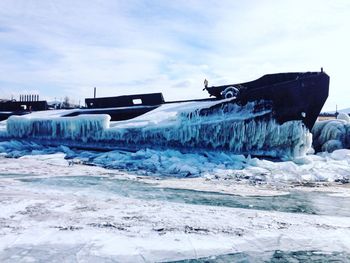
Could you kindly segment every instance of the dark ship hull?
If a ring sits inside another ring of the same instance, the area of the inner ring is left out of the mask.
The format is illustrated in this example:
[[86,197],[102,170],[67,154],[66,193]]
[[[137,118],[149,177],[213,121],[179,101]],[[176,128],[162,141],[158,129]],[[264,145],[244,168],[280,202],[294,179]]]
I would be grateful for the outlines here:
[[231,85],[227,85],[207,88],[208,92],[213,96],[218,97],[222,97],[222,92],[230,87],[237,87],[238,91],[236,102],[241,104],[245,104],[250,101],[255,101],[262,100],[271,102],[274,114],[274,118],[281,124],[288,121],[295,120],[301,120],[309,130],[311,130],[328,96],[329,90],[329,76],[322,71],[320,72],[292,73],[282,73],[266,75],[256,80],[249,82]]
[[[320,72],[292,73],[286,73],[268,74],[256,80],[248,82],[229,85],[207,87],[205,88],[213,98],[197,100],[180,101],[182,102],[197,101],[199,105],[202,102],[226,99],[221,103],[216,105],[215,108],[221,107],[226,104],[236,104],[244,106],[249,102],[259,101],[263,101],[259,107],[267,108],[271,108],[272,112],[272,117],[280,124],[293,120],[301,120],[309,130],[311,130],[328,96],[329,88],[329,76],[322,71]],[[112,121],[128,120],[155,109],[161,105],[172,103],[179,103],[179,101],[173,102],[165,102],[161,93],[156,93],[152,94],[146,94],[101,98],[92,98],[86,99],[86,104],[88,109],[79,110],[66,116],[74,116],[82,114],[94,114],[105,113],[110,115]],[[210,114],[212,108],[200,110],[202,115]]]

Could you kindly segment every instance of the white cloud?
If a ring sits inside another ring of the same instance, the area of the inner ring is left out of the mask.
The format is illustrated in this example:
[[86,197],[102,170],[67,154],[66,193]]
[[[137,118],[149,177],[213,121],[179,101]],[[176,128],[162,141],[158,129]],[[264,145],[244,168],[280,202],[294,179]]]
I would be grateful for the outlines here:
[[208,78],[211,84],[223,84],[227,82],[240,82],[251,80],[267,73],[290,71],[303,71],[318,70],[322,65],[331,77],[331,89],[329,101],[326,107],[331,108],[336,103],[341,107],[349,106],[348,99],[344,96],[347,83],[347,64],[350,59],[349,46],[350,19],[348,15],[350,10],[350,3],[346,0],[324,1],[288,1],[125,1],[78,1],[1,0],[0,6],[0,90],[3,96],[35,90],[48,97],[62,97],[68,95],[80,100],[91,95],[93,86],[97,86],[99,94],[104,96],[122,94],[162,91],[167,99],[181,99],[207,96],[201,91],[203,79]]

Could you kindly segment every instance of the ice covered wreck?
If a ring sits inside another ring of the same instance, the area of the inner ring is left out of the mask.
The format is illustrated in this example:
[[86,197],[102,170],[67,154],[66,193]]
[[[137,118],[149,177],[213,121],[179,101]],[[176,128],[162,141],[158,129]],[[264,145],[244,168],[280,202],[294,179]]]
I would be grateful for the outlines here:
[[311,136],[309,131],[313,126],[322,107],[328,96],[329,76],[322,72],[292,73],[283,73],[266,75],[254,81],[230,85],[205,87],[212,98],[196,100],[165,102],[161,93],[86,99],[87,109],[80,109],[37,112],[22,116],[12,116],[7,120],[6,129],[1,136],[7,139],[11,138],[29,140],[51,145],[64,145],[87,148],[136,150],[147,147],[156,148],[174,148],[186,151],[209,151],[213,150],[226,151],[241,154],[278,157],[290,157],[303,155],[311,146]]

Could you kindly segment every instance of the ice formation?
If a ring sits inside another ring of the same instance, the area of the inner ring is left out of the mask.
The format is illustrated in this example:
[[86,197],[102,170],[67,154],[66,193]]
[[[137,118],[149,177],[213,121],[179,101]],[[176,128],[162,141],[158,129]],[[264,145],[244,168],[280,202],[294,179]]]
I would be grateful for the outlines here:
[[[300,261],[311,262],[308,250],[318,254],[316,262],[348,262],[346,258],[333,260],[326,257],[320,257],[321,253],[331,254],[336,251],[347,253],[350,249],[349,197],[336,198],[325,193],[294,192],[290,187],[290,194],[284,196],[276,195],[273,189],[269,190],[271,196],[260,196],[258,189],[265,190],[257,187],[252,197],[238,197],[235,190],[230,194],[216,194],[219,185],[208,193],[178,189],[174,190],[157,186],[164,180],[152,180],[147,184],[140,182],[138,178],[120,180],[119,172],[76,166],[72,167],[65,164],[59,155],[49,157],[44,155],[13,160],[6,158],[0,158],[0,211],[0,262],[168,262],[176,260],[187,262],[286,262],[286,257],[281,257],[283,251],[292,253],[306,251]],[[223,261],[212,257],[208,260],[196,259],[200,257],[241,252],[254,252],[258,253],[257,257]],[[265,255],[271,255],[275,250],[279,253],[275,261]],[[332,192],[343,195],[350,192],[344,186],[345,191]],[[175,179],[178,184],[189,180]],[[293,262],[300,262],[292,257]],[[196,184],[190,180],[195,189]],[[237,184],[240,189],[246,188]],[[228,182],[222,181],[222,185]]]
[[348,115],[341,112],[336,119],[316,122],[314,126],[312,131],[313,137],[313,146],[317,153],[321,151],[323,152],[328,151],[326,152],[331,152],[337,149],[350,148],[350,119]]
[[[350,181],[350,150],[346,149],[337,150],[331,153],[323,153],[297,158],[292,161],[277,162],[217,151],[186,153],[171,149],[164,150],[144,149],[134,152],[117,150],[106,152],[99,152],[80,150],[74,150],[64,146],[54,147],[49,147],[26,141],[12,141],[0,142],[0,156],[20,158],[30,156],[37,158],[46,155],[45,160],[51,159],[48,154],[63,153],[67,160],[66,164],[68,170],[68,163],[75,164],[85,164],[123,171],[138,175],[181,177],[203,177],[211,181],[225,179],[230,184],[231,180],[240,182],[246,181],[250,184],[267,184],[278,185],[282,183],[327,182],[340,182],[345,183]],[[20,170],[16,161],[10,161],[13,173],[32,173],[29,169]],[[34,172],[41,167],[33,165]],[[51,173],[46,167],[45,172]],[[64,172],[60,169],[59,173]]]
[[311,135],[300,121],[292,121],[279,125],[272,116],[272,111],[266,103],[249,103],[245,106],[241,106],[210,101],[205,103],[190,102],[182,103],[165,104],[155,110],[130,120],[111,123],[109,115],[81,115],[74,117],[63,117],[69,113],[61,110],[46,114],[42,112],[30,114],[25,116],[12,116],[7,121],[7,132],[3,133],[2,137],[24,139],[37,141],[51,145],[58,145],[62,144],[70,146],[111,149],[127,149],[138,150],[144,147],[185,149],[186,151],[201,150],[214,150],[227,151],[232,153],[247,154],[285,158],[303,156],[309,149],[311,145]]
[[108,128],[109,124],[110,116],[102,114],[100,115],[84,115],[73,117],[42,118],[30,118],[19,116],[12,116],[7,121],[7,132],[10,137],[19,138],[35,138],[51,140],[59,139],[86,142],[89,140],[97,141],[102,138],[104,131]]

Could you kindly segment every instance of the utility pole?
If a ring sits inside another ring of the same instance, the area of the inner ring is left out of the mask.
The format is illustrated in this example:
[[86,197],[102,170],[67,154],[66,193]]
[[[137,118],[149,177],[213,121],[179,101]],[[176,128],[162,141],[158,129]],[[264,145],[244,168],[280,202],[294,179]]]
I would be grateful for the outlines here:
[[339,114],[337,108],[338,108],[336,103],[336,107],[335,118],[336,116],[336,119]]

